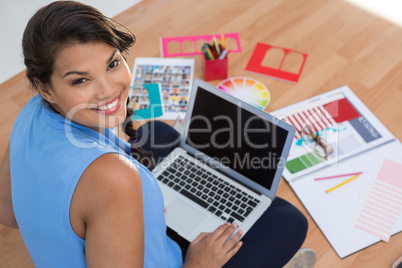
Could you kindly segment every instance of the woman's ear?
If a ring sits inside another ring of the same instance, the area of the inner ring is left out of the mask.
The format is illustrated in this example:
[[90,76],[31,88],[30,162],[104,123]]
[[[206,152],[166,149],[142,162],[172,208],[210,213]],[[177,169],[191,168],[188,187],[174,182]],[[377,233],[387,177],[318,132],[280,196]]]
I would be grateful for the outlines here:
[[55,103],[54,98],[50,89],[49,85],[47,84],[42,83],[39,79],[35,78],[34,80],[35,88],[37,88],[39,92],[46,101],[50,103]]

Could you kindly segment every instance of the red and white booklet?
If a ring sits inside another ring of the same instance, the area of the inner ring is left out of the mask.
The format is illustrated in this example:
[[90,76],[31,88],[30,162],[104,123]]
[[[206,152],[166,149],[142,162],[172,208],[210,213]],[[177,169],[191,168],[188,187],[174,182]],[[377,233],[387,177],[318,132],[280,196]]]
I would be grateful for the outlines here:
[[[344,86],[339,88],[306,100],[275,111],[270,113],[274,116],[292,125],[296,128],[296,133],[283,175],[287,181],[293,181],[324,168],[333,167],[337,167],[341,161],[346,161],[354,156],[359,155],[395,140],[395,138],[361,101],[352,91],[349,87]],[[307,128],[310,129],[333,151],[324,155],[322,154],[323,148],[302,131]]]
[[[402,163],[402,145],[369,110],[347,86],[339,88],[273,112],[271,114],[293,125],[300,132],[295,137],[283,175],[338,255],[343,258],[382,240],[388,241],[390,235],[402,231],[402,214],[399,206],[402,201],[397,194],[393,200],[379,192],[388,190],[375,188],[377,197],[367,196],[383,162],[391,161],[399,167]],[[302,131],[307,127],[324,144],[332,148],[326,159],[320,147],[316,141]],[[362,215],[361,208],[368,199],[372,206]],[[386,176],[393,175],[392,183],[395,191],[395,180],[402,179],[400,175],[391,173]],[[393,211],[385,215],[380,212],[385,210]]]

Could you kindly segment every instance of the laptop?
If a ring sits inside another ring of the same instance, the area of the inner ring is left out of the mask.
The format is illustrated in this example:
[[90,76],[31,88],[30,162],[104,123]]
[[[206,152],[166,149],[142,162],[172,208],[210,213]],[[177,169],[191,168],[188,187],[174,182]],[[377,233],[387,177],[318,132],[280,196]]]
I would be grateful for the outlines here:
[[192,241],[202,232],[212,232],[219,226],[226,222],[237,223],[244,235],[267,209],[271,204],[275,197],[286,161],[295,133],[295,128],[263,111],[234,97],[199,79],[194,79],[188,102],[188,107],[179,145],[152,170],[162,191],[166,208],[165,217],[167,226],[187,241]]

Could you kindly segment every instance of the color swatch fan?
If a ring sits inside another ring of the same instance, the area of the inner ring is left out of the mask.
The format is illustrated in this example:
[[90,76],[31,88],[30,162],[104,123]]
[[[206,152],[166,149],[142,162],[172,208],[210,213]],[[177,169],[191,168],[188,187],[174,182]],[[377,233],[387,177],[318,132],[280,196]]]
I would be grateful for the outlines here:
[[232,77],[234,78],[229,78],[221,82],[217,87],[218,88],[227,93],[236,97],[241,100],[246,102],[262,110],[265,110],[269,103],[271,98],[270,94],[267,88],[260,82],[256,80],[250,78],[244,77]]

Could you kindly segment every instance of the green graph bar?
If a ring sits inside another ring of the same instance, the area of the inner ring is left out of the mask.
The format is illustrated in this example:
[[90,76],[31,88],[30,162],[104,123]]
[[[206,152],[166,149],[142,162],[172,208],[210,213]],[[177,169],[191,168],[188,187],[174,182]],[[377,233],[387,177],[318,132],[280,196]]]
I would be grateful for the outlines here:
[[315,151],[312,152],[304,155],[303,155],[297,158],[291,160],[287,162],[286,167],[289,171],[293,174],[313,166],[322,162],[325,161],[325,158]]

